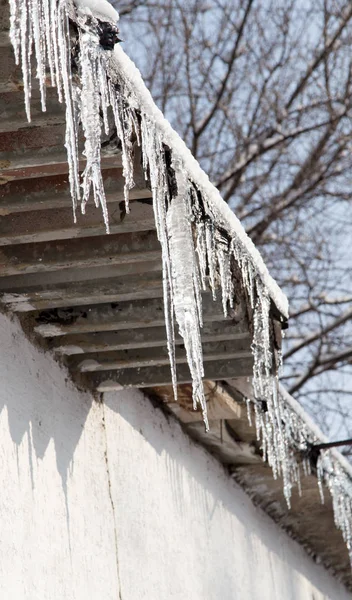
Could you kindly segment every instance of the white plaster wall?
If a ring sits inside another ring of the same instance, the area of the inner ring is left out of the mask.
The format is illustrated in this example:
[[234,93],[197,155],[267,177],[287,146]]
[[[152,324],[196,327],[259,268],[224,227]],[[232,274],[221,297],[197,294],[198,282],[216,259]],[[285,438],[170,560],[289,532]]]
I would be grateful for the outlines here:
[[0,599],[5,600],[290,600],[347,600],[352,598],[323,568],[314,564],[304,551],[253,505],[243,492],[226,475],[218,463],[188,439],[175,421],[169,421],[138,392],[107,393],[103,404],[96,404],[89,395],[79,393],[65,378],[66,374],[50,357],[33,348],[23,335],[17,324],[0,315]]

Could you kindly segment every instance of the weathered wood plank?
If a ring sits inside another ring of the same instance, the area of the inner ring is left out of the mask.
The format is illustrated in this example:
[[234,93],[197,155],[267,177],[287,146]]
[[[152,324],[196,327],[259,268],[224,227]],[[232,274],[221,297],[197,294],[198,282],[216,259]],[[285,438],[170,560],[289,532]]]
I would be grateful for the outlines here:
[[[63,174],[67,174],[69,170],[65,148],[61,146],[54,146],[49,150],[43,147],[42,151],[35,152],[31,150],[27,150],[19,154],[17,152],[9,153],[1,153],[0,158],[0,177],[6,179],[25,179],[33,177],[42,177]],[[104,169],[121,166],[121,156],[119,155],[103,155],[101,159],[101,168]],[[86,159],[82,156],[79,161],[79,170],[83,171],[86,164]]]
[[[0,196],[0,216],[4,216],[13,213],[32,211],[55,209],[70,208],[72,213],[72,200],[69,196],[54,194],[49,188],[46,195],[39,199],[28,195],[24,195],[19,198],[11,196],[4,201]],[[144,187],[135,187],[130,190],[129,197],[129,201],[138,200],[145,201],[146,204],[151,204],[151,191]],[[106,201],[108,205],[115,203],[124,202],[124,195],[123,190],[125,181],[121,179],[112,192],[106,194]],[[50,177],[39,174],[37,179],[33,178],[32,181],[43,181],[43,186]],[[5,174],[0,175],[0,187],[1,181],[14,182],[15,180]],[[67,177],[64,170],[62,175],[55,175],[52,177],[56,179],[65,177],[65,185],[68,186]],[[23,179],[26,183],[32,179]],[[16,184],[23,180],[16,180]],[[78,212],[81,212],[79,207]]]
[[[221,419],[213,419],[209,413],[213,406],[210,404],[208,413],[208,404],[207,408],[209,423],[209,432],[205,432],[204,424],[199,413],[195,413],[199,417],[192,422],[189,420],[186,426],[186,430],[193,439],[204,446],[225,465],[231,465],[232,468],[245,465],[262,464],[263,460],[260,454],[256,453],[256,449],[253,443],[238,442],[231,436],[227,427],[227,421],[225,422]],[[177,403],[173,403],[175,408]]]
[[[16,90],[23,90],[23,81],[21,67],[15,63],[15,58],[12,46],[8,45],[4,45],[1,49],[0,56],[0,93]],[[4,9],[5,8],[1,7],[1,14]],[[0,24],[2,21],[2,14],[1,19]]]
[[[6,24],[7,26],[5,32],[1,26],[0,29],[0,47],[5,47],[11,45],[10,37],[9,36],[9,32],[7,31],[8,27],[8,23]],[[4,11],[4,7],[0,4],[0,12]],[[8,17],[9,22],[10,21],[10,17]],[[6,0],[2,0],[4,1]],[[0,22],[1,24],[1,20]]]
[[[164,304],[162,298],[150,299],[136,300],[132,302],[121,302],[110,304],[102,304],[95,306],[78,306],[73,308],[44,311],[33,316],[33,329],[43,337],[50,337],[69,334],[144,328],[150,326],[164,326]],[[215,303],[210,294],[204,294],[202,298],[203,318],[204,323],[225,320],[220,297]],[[237,323],[243,318],[243,312],[239,309],[236,311],[232,311],[227,320]]]
[[[143,388],[158,385],[169,385],[171,381],[170,366],[161,366],[152,368],[146,367],[135,369],[124,369],[117,371],[105,371],[81,375],[84,379],[87,385],[100,392],[105,392],[128,387],[136,387]],[[218,380],[222,380],[230,377],[234,378],[244,374],[249,376],[252,375],[252,358],[243,358],[243,359],[208,362],[204,363],[205,375],[204,379]],[[192,381],[187,364],[180,364],[177,369],[177,378],[180,383],[188,382]]]
[[[167,347],[163,346],[152,349],[148,348],[126,349],[127,350],[88,353],[83,355],[72,355],[67,360],[68,367],[71,371],[92,372],[107,370],[117,370],[127,368],[152,367],[156,366],[169,365],[170,361]],[[209,342],[203,344],[203,359],[205,362],[210,361],[245,358],[249,358],[253,355],[250,349],[250,341],[247,337],[242,339],[217,342]],[[175,355],[177,364],[187,363],[187,359],[185,350],[183,346],[176,346],[176,350]]]
[[11,275],[21,275],[35,273],[46,273],[73,268],[78,269],[94,267],[103,267],[109,265],[122,265],[128,263],[152,261],[157,259],[161,260],[161,251],[159,242],[155,231],[148,231],[116,235],[104,235],[100,237],[96,237],[93,244],[91,238],[85,238],[6,246],[0,247],[0,278]]
[[127,276],[138,275],[143,275],[146,273],[161,273],[162,266],[160,259],[160,253],[156,253],[153,260],[147,261],[147,253],[145,253],[146,261],[141,262],[133,261],[115,265],[107,263],[108,265],[83,268],[79,269],[73,268],[47,272],[34,273],[4,277],[0,277],[0,292],[16,293],[25,290],[26,294],[32,295],[50,291],[51,289],[55,290],[59,287],[65,288],[69,288],[74,284],[96,281],[97,285],[100,280],[110,280],[112,281],[116,278],[120,279]]
[[[4,181],[0,187],[0,214],[5,215],[11,212],[18,212],[44,209],[56,207],[50,205],[51,202],[62,198],[66,206],[72,206],[69,187],[68,174],[51,176],[16,180],[10,180]],[[109,175],[106,182],[112,181],[117,184],[121,175],[121,169],[111,169],[106,171]],[[64,206],[58,204],[58,208]]]
[[4,293],[0,299],[0,302],[14,312],[25,312],[55,308],[135,300],[146,298],[161,298],[163,293],[161,274],[157,273],[146,273],[142,275],[134,275],[105,280],[73,283],[66,285],[53,286],[47,290],[43,289],[39,292],[27,293],[19,293],[15,291],[8,293]]
[[[64,105],[59,103],[57,97],[57,92],[55,88],[48,87],[46,90],[46,112],[42,112],[40,100],[40,92],[37,88],[32,89],[31,98],[31,123],[29,126],[25,112],[24,99],[23,90],[4,93],[0,94],[0,132],[15,131],[31,126],[35,127],[61,123],[65,123],[65,110]],[[1,32],[0,34],[0,47],[1,45]]]
[[15,131],[0,131],[0,161],[5,160],[6,157],[12,155],[19,159],[25,154],[26,150],[31,150],[33,155],[33,151],[41,149],[47,154],[52,147],[64,149],[65,137],[65,124],[63,118],[63,122],[58,124],[43,125],[40,127],[34,126],[32,122],[25,127]]
[[[213,429],[213,422],[221,420],[244,420],[248,421],[247,416],[247,409],[244,402],[240,403],[234,400],[220,383],[207,380],[204,383],[204,390],[206,398],[208,419],[212,424],[211,429]],[[195,411],[193,407],[192,390],[192,386],[188,384],[181,385],[178,388],[177,403],[175,400],[172,386],[167,386],[155,387],[151,389],[152,394],[157,396],[164,401],[176,416],[184,423],[188,423],[203,422],[202,413],[199,407]],[[252,435],[251,442],[253,438],[253,428]],[[258,459],[262,460],[260,455]]]
[[[123,350],[139,348],[153,348],[162,346],[166,346],[166,331],[165,326],[142,328],[131,330],[124,330],[111,332],[100,332],[88,334],[72,334],[64,336],[58,336],[52,339],[49,343],[49,347],[58,353],[70,355],[75,354],[81,354],[89,352],[103,352],[115,350]],[[203,343],[210,342],[219,342],[229,340],[250,340],[250,333],[245,328],[244,324],[235,326],[230,322],[226,322],[209,323],[205,324],[202,329],[202,339]],[[185,342],[178,334],[175,341],[177,345],[181,345]]]
[[[57,210],[33,211],[25,213],[12,214],[2,217],[0,221],[0,246],[14,244],[19,244],[82,237],[100,236],[106,233],[101,210],[92,204],[87,206],[86,215],[77,214],[77,223],[73,223],[72,208],[64,208]],[[127,216],[124,211],[124,206],[119,203],[109,206],[110,233],[122,233],[138,231],[146,231],[155,229],[155,225],[152,207],[137,200],[131,203],[131,212]]]
[[[16,179],[6,178],[6,173],[2,178],[3,183],[0,187],[0,215],[5,215],[16,212],[21,212],[42,210],[46,210],[54,208],[71,208],[72,204],[69,187],[68,174],[54,175],[43,177],[23,179]],[[124,181],[121,168],[108,168],[103,171],[104,183],[104,187],[108,203],[123,201]],[[146,188],[144,178],[138,165],[135,165],[134,174],[135,187],[130,192],[130,199],[143,199],[150,198],[151,194],[150,190]]]
[[0,30],[4,32],[8,37],[8,32],[10,24],[9,9],[9,4],[8,0],[0,0]]

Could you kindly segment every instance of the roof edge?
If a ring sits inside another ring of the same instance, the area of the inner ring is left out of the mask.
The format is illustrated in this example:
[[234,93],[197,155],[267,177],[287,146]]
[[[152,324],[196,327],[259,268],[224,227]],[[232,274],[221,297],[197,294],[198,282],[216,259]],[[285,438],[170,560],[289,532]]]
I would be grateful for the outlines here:
[[259,252],[246,232],[238,218],[223,199],[220,193],[210,180],[179,135],[172,127],[155,103],[141,76],[140,72],[133,62],[119,45],[116,45],[111,58],[110,67],[119,71],[129,83],[138,97],[138,108],[154,121],[162,136],[164,143],[168,145],[182,162],[183,166],[189,177],[200,189],[209,202],[208,208],[213,212],[214,217],[228,233],[231,237],[236,236],[241,241],[257,270],[258,274],[268,291],[270,297],[284,318],[288,319],[289,311],[287,298],[269,272]]

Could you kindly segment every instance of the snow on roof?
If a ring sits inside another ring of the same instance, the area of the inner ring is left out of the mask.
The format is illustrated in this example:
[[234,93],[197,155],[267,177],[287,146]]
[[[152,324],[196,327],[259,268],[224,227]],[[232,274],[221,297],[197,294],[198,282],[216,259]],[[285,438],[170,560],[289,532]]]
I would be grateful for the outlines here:
[[164,142],[171,148],[181,161],[190,178],[198,185],[202,192],[209,199],[209,206],[214,215],[214,220],[233,237],[237,237],[241,240],[267,289],[271,298],[281,313],[288,319],[288,300],[276,282],[270,275],[259,252],[245,231],[240,221],[222,198],[218,190],[210,181],[208,176],[202,169],[184,142],[170,124],[156,105],[149,91],[145,85],[140,73],[136,66],[123,50],[121,46],[115,46],[113,59],[117,64],[119,69],[134,90],[138,100],[139,108],[153,120],[161,134]]
[[74,0],[74,3],[77,8],[87,13],[87,9],[97,18],[104,21],[111,22],[116,24],[119,19],[119,14],[110,3],[106,0]]

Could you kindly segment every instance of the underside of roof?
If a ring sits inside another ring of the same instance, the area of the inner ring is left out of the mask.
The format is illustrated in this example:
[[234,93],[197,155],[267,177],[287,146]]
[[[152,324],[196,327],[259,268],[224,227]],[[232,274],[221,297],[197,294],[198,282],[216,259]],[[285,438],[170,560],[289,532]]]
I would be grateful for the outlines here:
[[[176,414],[193,437],[214,452],[259,504],[352,588],[349,555],[340,532],[334,527],[334,517],[348,544],[351,540],[349,475],[336,457],[321,467],[302,452],[320,437],[290,413],[279,391],[276,374],[280,363],[281,329],[286,326],[287,302],[242,227],[174,131],[154,105],[135,68],[119,47],[114,47],[118,30],[111,18],[96,18],[82,3],[78,12],[71,2],[38,0],[30,4],[38,7],[39,28],[32,27],[23,8],[29,6],[27,0],[13,0],[10,36],[8,0],[0,0],[0,216],[0,299],[4,310],[18,315],[27,334],[66,365],[77,386],[99,393],[124,387],[138,387]],[[322,485],[334,482],[346,502],[341,510],[333,509],[334,493],[321,505],[317,481],[317,467]],[[210,420],[210,433],[205,433],[203,420]],[[45,42],[38,42],[38,31],[45,31]],[[50,38],[53,18],[57,37]],[[300,478],[305,495],[298,496]],[[32,31],[29,43],[23,31]],[[303,464],[307,476],[298,476]],[[291,498],[292,510],[286,508]]]
[[[254,374],[259,395],[272,398],[272,375],[277,372],[281,342],[280,330],[287,317],[287,302],[246,233],[175,132],[155,106],[138,73],[119,47],[114,48],[117,37],[116,24],[97,20],[87,8],[76,9],[71,3],[39,1],[35,10],[26,0],[12,2],[10,35],[3,35],[1,99],[4,129],[1,134],[1,210],[3,215],[0,234],[3,260],[1,286],[2,304],[11,311],[28,314],[27,325],[63,358],[76,381],[99,392],[126,386],[143,387],[172,383],[176,393],[177,382],[192,382],[194,403],[200,405],[206,418],[202,378],[220,379]],[[28,124],[23,110],[22,87]]]

